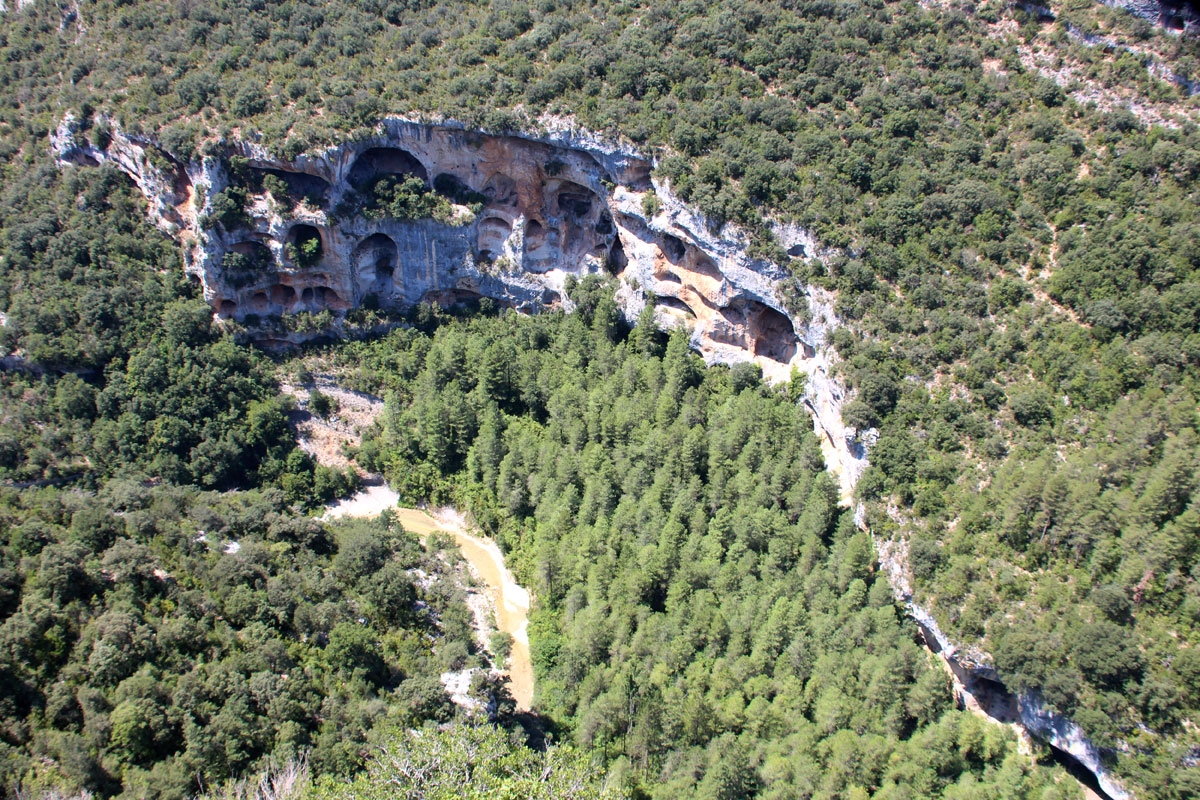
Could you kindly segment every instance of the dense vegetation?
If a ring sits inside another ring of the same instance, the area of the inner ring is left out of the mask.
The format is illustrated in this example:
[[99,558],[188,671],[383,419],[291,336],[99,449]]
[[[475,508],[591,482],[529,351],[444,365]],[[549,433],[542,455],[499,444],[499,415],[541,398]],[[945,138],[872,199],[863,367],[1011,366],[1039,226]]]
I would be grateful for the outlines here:
[[[5,256],[0,288],[9,315],[1,334],[16,356],[1,375],[0,494],[0,793],[93,791],[103,796],[180,797],[270,763],[306,758],[318,775],[356,771],[377,723],[413,725],[454,716],[437,674],[478,660],[453,563],[429,554],[393,521],[323,526],[300,512],[349,487],[347,477],[314,464],[296,445],[265,360],[212,330],[210,308],[194,299],[169,242],[146,224],[140,200],[126,180],[110,169],[62,172],[48,165],[28,173],[6,169],[0,230]],[[417,586],[408,573],[418,567],[429,577]]]
[[[49,489],[4,492],[1,516],[7,533],[2,555],[4,622],[0,625],[3,738],[0,774],[6,793],[91,790],[105,796],[187,797],[204,787],[264,766],[305,757],[318,774],[347,774],[357,769],[377,723],[413,725],[454,716],[437,675],[468,660],[471,638],[464,599],[445,562],[431,556],[394,522],[357,523],[328,527],[291,512],[279,491],[221,494],[116,479],[95,495]],[[418,566],[436,579],[421,591],[406,572]],[[418,595],[437,611],[436,617],[414,610]]]
[[874,565],[870,541],[841,509],[807,417],[786,388],[766,389],[753,366],[705,369],[681,330],[666,339],[647,314],[628,335],[619,322],[610,287],[590,279],[568,287],[580,310],[572,315],[479,317],[426,332],[405,329],[369,345],[343,345],[336,353],[364,388],[390,393],[382,425],[363,445],[359,460],[380,467],[407,499],[452,500],[465,507],[509,550],[509,561],[539,600],[529,625],[537,679],[535,704],[564,737],[606,757],[625,786],[654,797],[957,797],[966,792],[1042,798],[1050,773],[1033,773],[1002,730],[954,710],[945,677],[923,653]]
[[498,798],[517,800],[613,800],[626,796],[586,754],[569,746],[553,746],[537,751],[521,746],[505,735],[502,728],[484,725],[463,725],[441,730],[433,729],[396,731],[383,748],[371,758],[365,770],[350,783],[330,778],[319,782],[314,789],[302,795],[308,800],[417,800],[491,800]]
[[183,276],[175,247],[146,223],[141,202],[127,180],[113,169],[62,172],[43,162],[30,173],[13,166],[6,172],[1,198],[7,211],[0,223],[5,265],[0,275],[0,302],[9,310],[0,334],[8,351],[16,353],[15,368],[0,374],[0,410],[6,422],[0,436],[0,477],[27,484],[77,478],[92,482],[123,473],[138,473],[171,482],[220,489],[251,485],[280,487],[288,502],[314,506],[349,489],[352,478],[317,465],[297,447],[285,420],[289,405],[277,396],[268,363],[213,329],[211,311]]
[[[765,213],[794,218],[842,253],[828,260],[792,259],[796,277],[835,289],[847,327],[834,340],[858,399],[846,408],[847,421],[883,431],[860,489],[876,534],[908,538],[917,594],[957,639],[983,641],[1015,688],[1036,690],[1116,754],[1116,768],[1152,797],[1193,796],[1200,684],[1197,648],[1196,370],[1200,360],[1200,222],[1193,192],[1200,169],[1200,128],[1151,126],[1129,111],[1078,100],[1024,63],[1016,48],[1048,48],[1099,91],[1129,89],[1152,106],[1194,113],[1195,101],[1148,72],[1138,48],[1158,49],[1185,78],[1196,62],[1196,40],[1159,34],[1128,17],[1083,0],[1051,3],[1057,19],[1000,3],[806,2],[362,2],[191,0],[176,4],[99,2],[82,8],[41,2],[8,11],[0,25],[0,156],[5,163],[4,269],[0,273],[5,342],[41,364],[87,371],[78,380],[7,373],[0,466],[17,481],[117,473],[126,467],[215,488],[239,482],[229,463],[253,464],[252,482],[278,484],[296,501],[325,478],[279,439],[258,439],[246,409],[265,410],[268,432],[281,430],[253,358],[215,336],[172,275],[175,259],[157,238],[131,234],[128,195],[107,211],[42,169],[45,136],[67,108],[89,121],[99,109],[158,137],[165,150],[185,159],[240,131],[261,130],[264,143],[287,155],[369,128],[382,113],[429,111],[495,130],[524,125],[541,110],[568,112],[592,128],[626,136],[662,156],[658,174],[714,221],[735,220],[755,230],[757,252],[785,261],[763,222]],[[415,435],[423,470],[398,476],[414,496],[439,492],[441,477],[468,468],[460,434],[476,423],[468,398],[449,395],[447,425],[425,408]],[[377,213],[435,213],[431,194],[389,185],[372,192]],[[478,475],[509,519],[538,518],[538,507],[511,507],[498,478]],[[98,241],[81,248],[55,227],[82,214],[94,223],[77,234]],[[1125,42],[1116,49],[1090,47],[1085,37],[1100,31]],[[193,387],[142,403],[159,382]],[[129,259],[160,266],[162,273],[122,274]],[[236,376],[236,393],[203,392]],[[573,717],[576,699],[554,700]],[[104,123],[86,134],[101,142]]]

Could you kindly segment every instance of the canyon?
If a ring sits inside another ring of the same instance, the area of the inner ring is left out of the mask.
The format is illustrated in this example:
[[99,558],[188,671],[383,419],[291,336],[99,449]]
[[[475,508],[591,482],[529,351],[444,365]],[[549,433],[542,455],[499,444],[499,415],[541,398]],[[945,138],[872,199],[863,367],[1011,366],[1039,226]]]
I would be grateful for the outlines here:
[[[750,235],[732,224],[715,225],[674,196],[669,185],[652,175],[652,158],[553,121],[536,134],[493,134],[469,131],[452,123],[385,118],[371,136],[285,160],[251,141],[228,142],[220,153],[184,163],[148,137],[125,133],[114,120],[104,120],[106,137],[90,136],[81,121],[67,116],[50,139],[61,165],[112,164],[127,174],[144,193],[153,222],[181,242],[187,274],[195,280],[217,317],[238,324],[249,338],[267,346],[299,343],[315,333],[290,330],[282,321],[301,314],[326,315],[327,326],[314,334],[338,336],[345,316],[358,308],[401,309],[425,302],[446,306],[482,298],[525,313],[572,306],[566,290],[570,278],[603,274],[615,279],[618,306],[630,322],[650,306],[662,326],[687,326],[694,347],[709,364],[755,362],[771,384],[805,375],[803,402],[810,411],[827,462],[848,505],[876,434],[845,426],[840,413],[847,396],[828,335],[838,324],[831,292],[796,285],[785,267],[750,256]],[[1119,800],[1128,795],[1103,768],[1096,750],[1073,723],[1046,710],[1035,697],[1012,697],[984,658],[969,657],[942,636],[933,618],[912,601],[904,542],[876,540],[881,568],[923,632],[931,651],[944,660],[963,705],[1049,743],[1094,775],[1101,792]],[[414,219],[362,213],[364,188],[384,178],[417,186],[449,200],[449,212]],[[780,224],[773,229],[778,243],[794,258],[830,257],[804,229]],[[238,225],[212,222],[235,183],[234,158],[249,189]]]

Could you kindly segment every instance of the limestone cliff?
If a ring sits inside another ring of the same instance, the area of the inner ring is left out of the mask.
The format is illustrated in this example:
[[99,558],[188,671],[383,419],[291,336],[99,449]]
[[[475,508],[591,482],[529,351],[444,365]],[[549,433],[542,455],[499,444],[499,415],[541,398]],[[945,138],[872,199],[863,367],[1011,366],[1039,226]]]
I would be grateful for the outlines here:
[[1123,9],[1149,22],[1159,25],[1167,30],[1182,31],[1191,33],[1196,31],[1200,25],[1200,9],[1197,3],[1190,0],[1100,0],[1103,4]]
[[[649,158],[561,125],[542,135],[497,135],[468,131],[457,125],[384,119],[373,136],[286,160],[251,142],[231,142],[218,154],[184,164],[147,137],[129,135],[114,120],[98,120],[90,133],[68,116],[50,139],[61,163],[94,165],[108,161],[129,175],[148,199],[150,218],[184,245],[186,267],[219,317],[237,320],[258,340],[295,339],[276,323],[286,315],[330,311],[335,322],[349,310],[367,304],[390,308],[484,297],[524,311],[570,303],[563,289],[568,276],[605,273],[618,278],[618,302],[631,320],[652,303],[662,324],[688,326],[694,344],[710,363],[758,362],[769,381],[788,380],[794,369],[809,375],[808,404],[846,498],[866,463],[858,432],[843,428],[839,411],[846,391],[830,372],[834,355],[823,343],[835,320],[831,295],[792,287],[787,303],[780,291],[789,274],[777,265],[748,256],[748,236],[732,224],[716,228],[652,178]],[[356,213],[359,189],[382,176],[413,178],[458,202],[449,217],[402,219]],[[238,225],[213,224],[223,193],[234,181],[229,164],[240,158],[241,183],[266,188],[249,194]],[[821,256],[815,240],[802,229],[781,225],[776,232],[783,246],[796,256]]]

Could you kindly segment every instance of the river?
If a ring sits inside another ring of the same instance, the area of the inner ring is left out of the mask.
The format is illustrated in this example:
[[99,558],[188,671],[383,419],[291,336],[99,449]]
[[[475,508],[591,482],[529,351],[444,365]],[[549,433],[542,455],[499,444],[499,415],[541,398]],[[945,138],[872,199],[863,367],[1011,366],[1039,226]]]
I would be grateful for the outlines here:
[[528,616],[530,601],[528,592],[517,583],[505,565],[503,554],[495,542],[472,531],[462,516],[451,509],[435,510],[433,514],[419,509],[398,507],[398,495],[384,484],[376,484],[368,487],[354,496],[327,507],[326,519],[343,516],[374,517],[386,509],[393,509],[405,529],[423,537],[435,532],[443,532],[451,535],[465,558],[485,585],[495,613],[497,629],[514,637],[508,662],[508,685],[518,710],[527,711],[531,708],[534,682],[528,639]]

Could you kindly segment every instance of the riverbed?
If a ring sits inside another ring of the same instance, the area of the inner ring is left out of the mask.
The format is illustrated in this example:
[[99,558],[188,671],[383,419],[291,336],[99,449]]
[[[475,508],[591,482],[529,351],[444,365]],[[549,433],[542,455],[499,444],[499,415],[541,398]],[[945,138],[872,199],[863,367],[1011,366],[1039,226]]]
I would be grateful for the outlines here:
[[383,483],[368,486],[352,497],[329,506],[324,518],[348,517],[372,517],[392,508],[405,529],[423,537],[435,532],[450,534],[475,573],[484,584],[495,613],[497,629],[511,635],[513,639],[508,661],[508,685],[518,710],[527,711],[531,708],[534,682],[528,639],[528,616],[530,601],[528,592],[517,583],[505,565],[503,555],[495,541],[472,532],[463,516],[452,509],[424,510],[398,507],[398,495]]

